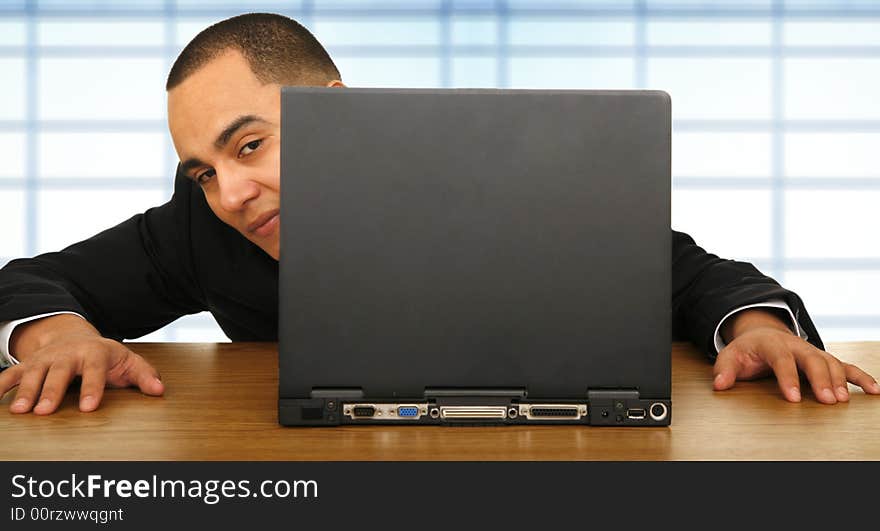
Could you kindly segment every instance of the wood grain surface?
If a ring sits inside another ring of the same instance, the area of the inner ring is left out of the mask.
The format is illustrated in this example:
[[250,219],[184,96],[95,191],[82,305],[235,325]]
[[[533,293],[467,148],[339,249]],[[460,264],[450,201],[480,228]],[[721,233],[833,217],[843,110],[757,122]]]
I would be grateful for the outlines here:
[[[160,370],[167,389],[163,397],[146,397],[134,389],[108,389],[100,409],[89,414],[78,412],[76,390],[70,391],[61,409],[51,416],[13,415],[7,409],[15,393],[8,393],[0,402],[0,460],[492,460],[880,460],[880,396],[870,396],[851,385],[851,401],[831,406],[819,404],[805,387],[803,403],[793,405],[782,398],[773,379],[738,383],[733,390],[717,393],[712,390],[712,365],[688,344],[673,344],[673,425],[667,428],[567,427],[394,427],[285,428],[277,424],[277,345],[273,343],[181,344],[129,343],[129,347],[151,361]],[[831,344],[828,350],[880,377],[880,342]]]

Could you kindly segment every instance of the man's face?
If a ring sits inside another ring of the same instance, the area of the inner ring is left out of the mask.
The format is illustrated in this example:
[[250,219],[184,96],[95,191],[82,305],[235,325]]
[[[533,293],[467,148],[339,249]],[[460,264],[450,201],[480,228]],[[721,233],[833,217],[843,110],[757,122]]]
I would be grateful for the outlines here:
[[[238,51],[230,50],[205,65],[168,93],[168,116],[170,132],[184,172],[201,186],[208,204],[217,217],[234,228],[277,260],[279,256],[280,163],[280,84],[262,84],[253,73],[245,58]],[[337,80],[327,86],[342,85]]]

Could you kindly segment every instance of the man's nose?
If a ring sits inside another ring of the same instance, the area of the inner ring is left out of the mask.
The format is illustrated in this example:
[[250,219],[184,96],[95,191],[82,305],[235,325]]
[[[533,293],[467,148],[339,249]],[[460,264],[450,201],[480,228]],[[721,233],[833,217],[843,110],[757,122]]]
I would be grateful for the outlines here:
[[220,203],[222,208],[230,212],[235,212],[241,210],[248,201],[259,195],[259,188],[256,182],[245,175],[237,173],[232,173],[220,174],[219,171],[217,176],[220,195]]

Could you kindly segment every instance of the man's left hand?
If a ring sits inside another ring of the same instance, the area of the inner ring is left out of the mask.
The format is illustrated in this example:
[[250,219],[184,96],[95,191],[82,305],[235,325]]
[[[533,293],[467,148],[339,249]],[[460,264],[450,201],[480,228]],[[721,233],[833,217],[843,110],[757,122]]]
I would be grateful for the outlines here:
[[714,367],[714,390],[719,391],[732,388],[737,380],[751,380],[775,374],[779,387],[786,399],[792,402],[799,402],[801,398],[799,371],[806,376],[818,401],[827,404],[849,401],[848,382],[858,385],[868,394],[880,394],[880,386],[874,378],[856,366],[842,361],[831,354],[815,347],[792,333],[785,323],[770,311],[759,309],[748,309],[735,314],[722,328],[722,337],[729,342],[718,354]]

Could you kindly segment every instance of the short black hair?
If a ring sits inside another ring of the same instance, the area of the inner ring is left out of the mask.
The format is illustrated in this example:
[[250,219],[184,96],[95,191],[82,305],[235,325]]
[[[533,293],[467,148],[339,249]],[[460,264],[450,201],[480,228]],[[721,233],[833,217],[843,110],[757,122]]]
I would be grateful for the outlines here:
[[166,83],[166,90],[171,90],[200,68],[221,54],[231,49],[237,50],[242,53],[256,77],[263,83],[298,84],[317,84],[341,79],[339,72],[326,50],[306,28],[291,18],[276,14],[264,13],[250,13],[232,17],[216,23],[202,31],[186,45],[173,64]]

